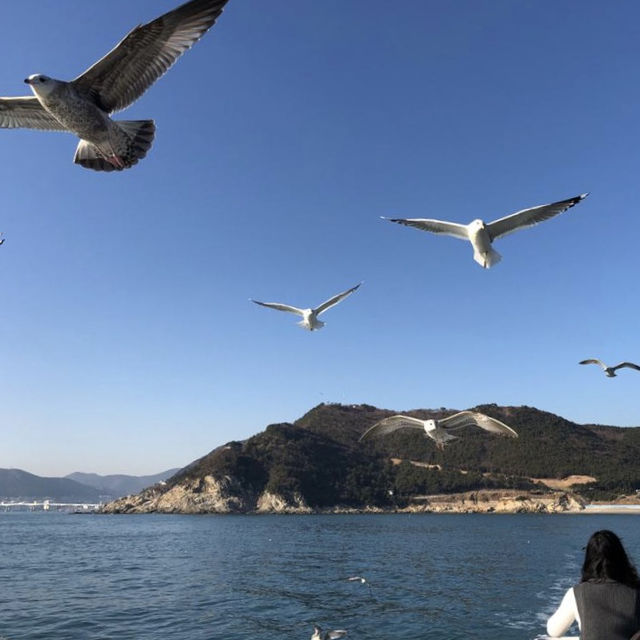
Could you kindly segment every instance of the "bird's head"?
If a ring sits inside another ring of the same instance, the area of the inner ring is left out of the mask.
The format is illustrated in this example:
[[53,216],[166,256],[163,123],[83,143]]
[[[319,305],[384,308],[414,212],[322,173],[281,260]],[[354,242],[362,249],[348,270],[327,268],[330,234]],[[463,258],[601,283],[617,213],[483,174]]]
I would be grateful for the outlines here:
[[57,85],[59,82],[43,74],[33,74],[24,80],[25,83],[29,85],[36,96],[41,95],[41,96],[49,94]]
[[474,219],[469,225],[471,228],[476,229],[481,229],[485,227],[485,224],[483,220],[479,219]]

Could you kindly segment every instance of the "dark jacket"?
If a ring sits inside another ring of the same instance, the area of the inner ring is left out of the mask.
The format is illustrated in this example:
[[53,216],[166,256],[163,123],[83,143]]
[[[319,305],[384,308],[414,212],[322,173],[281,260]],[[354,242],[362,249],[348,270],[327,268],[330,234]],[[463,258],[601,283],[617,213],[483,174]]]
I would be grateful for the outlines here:
[[640,590],[614,581],[597,582],[593,581],[587,581],[574,586],[574,593],[581,624],[581,640],[629,640],[640,628]]

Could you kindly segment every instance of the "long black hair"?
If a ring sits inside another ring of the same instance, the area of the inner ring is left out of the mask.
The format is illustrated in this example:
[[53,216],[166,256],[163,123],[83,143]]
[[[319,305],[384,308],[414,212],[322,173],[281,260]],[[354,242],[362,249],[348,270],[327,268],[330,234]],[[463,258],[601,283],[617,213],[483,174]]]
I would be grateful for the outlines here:
[[601,530],[595,532],[588,541],[582,572],[582,582],[592,581],[599,582],[611,580],[625,584],[631,587],[640,588],[640,579],[636,569],[629,559],[619,537],[610,530]]

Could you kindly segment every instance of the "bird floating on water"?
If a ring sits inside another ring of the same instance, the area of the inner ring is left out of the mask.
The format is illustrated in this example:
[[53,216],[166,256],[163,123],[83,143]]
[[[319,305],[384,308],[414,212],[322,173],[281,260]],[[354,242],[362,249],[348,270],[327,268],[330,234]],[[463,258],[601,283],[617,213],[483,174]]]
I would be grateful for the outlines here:
[[629,362],[622,362],[612,367],[608,366],[599,359],[587,359],[579,362],[579,364],[583,365],[588,364],[596,364],[600,366],[603,370],[607,377],[617,377],[616,371],[621,368],[629,368],[634,369],[640,371],[640,367],[636,364]]
[[314,632],[312,636],[311,635],[311,640],[335,640],[343,637],[348,634],[346,630],[336,630],[324,631],[318,626],[314,624]]
[[360,287],[362,283],[359,284],[343,292],[338,294],[327,300],[314,309],[308,308],[303,309],[280,303],[268,302],[263,302],[252,299],[249,299],[256,304],[278,310],[293,313],[303,317],[298,325],[310,331],[319,330],[326,324],[318,319],[318,316],[332,307],[354,292]]
[[522,210],[489,223],[477,218],[467,225],[433,219],[416,219],[382,218],[393,222],[438,234],[443,234],[470,241],[474,251],[473,259],[484,268],[489,268],[501,261],[501,255],[492,248],[492,241],[523,228],[535,225],[559,214],[574,206],[585,198],[589,193],[585,193],[578,196],[557,202]]
[[471,427],[478,427],[486,431],[510,437],[518,437],[517,433],[510,427],[498,420],[478,412],[468,411],[463,411],[439,420],[433,419],[424,420],[404,415],[397,415],[386,418],[376,423],[361,435],[360,441],[371,436],[386,435],[402,428],[410,428],[423,430],[428,437],[434,440],[439,448],[443,449],[446,443],[459,437],[452,433]]
[[70,82],[54,79],[42,74],[31,74],[25,81],[32,89],[34,96],[0,98],[0,128],[27,128],[73,132],[80,138],[73,162],[97,171],[119,171],[135,165],[150,149],[155,133],[154,120],[114,121],[109,116],[132,104],[159,78],[214,24],[228,0],[192,0],[148,23],[135,28],[107,54],[82,74]]

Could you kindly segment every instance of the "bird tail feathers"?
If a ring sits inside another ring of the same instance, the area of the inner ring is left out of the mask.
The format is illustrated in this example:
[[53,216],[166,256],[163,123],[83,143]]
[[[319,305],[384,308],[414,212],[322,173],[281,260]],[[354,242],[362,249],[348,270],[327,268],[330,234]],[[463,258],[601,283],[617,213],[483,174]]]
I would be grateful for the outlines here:
[[114,164],[107,161],[97,148],[92,144],[84,140],[80,140],[75,153],[73,162],[86,168],[98,171],[113,171],[118,169]]
[[155,134],[155,124],[153,120],[142,120],[138,121],[117,121],[117,123],[129,138],[129,144],[127,150],[127,154],[124,159],[127,167],[134,165],[141,159],[145,157],[153,142]]
[[318,330],[325,326],[324,322],[317,320],[312,324],[310,324],[304,319],[296,323],[301,327],[310,331]]
[[484,268],[489,268],[495,265],[501,261],[502,257],[499,253],[492,248],[490,248],[486,253],[474,252],[474,260]]
[[118,171],[135,165],[140,159],[144,158],[152,145],[155,133],[155,125],[153,120],[143,120],[141,121],[116,121],[125,139],[119,141],[123,147],[123,151],[116,155],[108,156],[90,142],[82,139],[79,143],[74,158],[74,162],[86,168],[98,171]]

